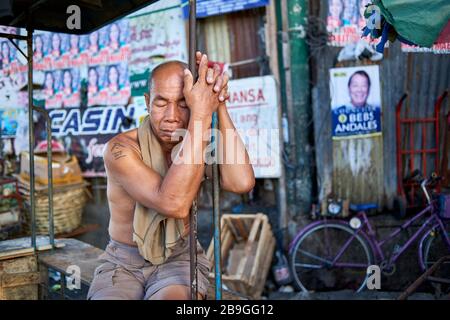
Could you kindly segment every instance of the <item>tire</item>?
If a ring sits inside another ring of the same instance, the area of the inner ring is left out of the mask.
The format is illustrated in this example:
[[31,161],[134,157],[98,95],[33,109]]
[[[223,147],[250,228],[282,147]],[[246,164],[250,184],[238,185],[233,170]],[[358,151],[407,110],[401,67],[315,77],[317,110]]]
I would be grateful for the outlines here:
[[343,247],[343,244],[355,234],[354,230],[344,224],[329,222],[323,222],[304,232],[297,241],[293,244],[290,256],[290,264],[296,288],[305,292],[312,291],[329,291],[349,289],[358,292],[362,291],[365,287],[367,276],[367,267],[373,264],[374,259],[372,248],[364,237],[357,234],[345,251],[337,263],[352,262],[362,265],[357,268],[333,266],[329,263],[337,254],[338,250]]
[[[438,259],[444,256],[450,255],[450,249],[446,245],[442,230],[436,227],[431,230],[427,234],[422,241],[421,245],[418,247],[422,249],[422,255],[421,268],[425,271],[431,267]],[[436,272],[434,276],[447,278],[450,279],[450,262],[444,262],[445,265],[440,267]],[[450,238],[450,221],[447,221],[445,224],[447,234]]]

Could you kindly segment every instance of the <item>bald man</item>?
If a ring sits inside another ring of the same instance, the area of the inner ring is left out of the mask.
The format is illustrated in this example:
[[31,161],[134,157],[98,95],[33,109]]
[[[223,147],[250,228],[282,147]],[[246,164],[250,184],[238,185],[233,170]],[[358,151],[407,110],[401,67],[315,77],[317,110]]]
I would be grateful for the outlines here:
[[[218,111],[220,136],[218,149],[219,159],[227,159],[226,149],[233,150],[238,158],[244,160],[219,164],[221,189],[237,193],[245,193],[253,188],[255,181],[253,169],[244,145],[236,131],[227,110],[225,102],[228,97],[227,75],[222,75],[219,67],[208,68],[208,57],[197,51],[198,80],[194,81],[193,76],[185,64],[177,61],[165,63],[154,69],[150,81],[149,93],[145,95],[147,107],[149,113],[148,130],[152,130],[160,145],[168,168],[166,174],[162,176],[144,163],[138,139],[138,129],[119,134],[109,141],[104,150],[104,160],[107,176],[107,194],[111,216],[109,226],[110,242],[101,258],[107,261],[97,268],[88,295],[88,299],[124,299],[131,300],[154,299],[190,299],[189,213],[191,205],[197,194],[207,170],[204,161],[195,161],[204,158],[209,139],[213,112]],[[168,218],[182,219],[184,223],[184,234],[180,238],[168,259],[161,264],[155,265],[143,258],[133,239],[133,221],[136,203],[152,209]],[[198,279],[199,299],[205,298],[208,286],[209,263],[201,246],[197,242],[198,258]],[[180,129],[185,130],[186,135],[181,144],[175,133]],[[173,152],[176,145],[181,145],[181,150]],[[234,144],[233,148],[226,148],[227,144]]]

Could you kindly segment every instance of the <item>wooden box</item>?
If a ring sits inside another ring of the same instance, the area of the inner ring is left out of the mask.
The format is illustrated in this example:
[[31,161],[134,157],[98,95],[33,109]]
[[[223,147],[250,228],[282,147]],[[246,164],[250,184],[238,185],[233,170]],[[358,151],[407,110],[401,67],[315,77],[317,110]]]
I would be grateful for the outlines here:
[[15,258],[0,260],[0,300],[38,300],[38,288],[40,281],[40,274],[38,271],[37,259],[35,255],[29,255]]
[[[261,213],[257,214],[224,214],[221,218],[221,249],[222,271],[222,282],[229,289],[253,299],[260,299],[270,267],[275,247],[275,239],[267,216]],[[212,240],[207,252],[207,256],[211,263],[211,272],[209,276],[211,282],[214,283],[214,241]]]

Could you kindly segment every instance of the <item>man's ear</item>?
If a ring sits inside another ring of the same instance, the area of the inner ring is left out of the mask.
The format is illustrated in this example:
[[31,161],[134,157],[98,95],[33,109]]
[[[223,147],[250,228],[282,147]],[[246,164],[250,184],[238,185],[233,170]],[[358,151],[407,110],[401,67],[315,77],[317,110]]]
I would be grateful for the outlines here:
[[145,100],[148,112],[150,113],[150,95],[148,93],[144,93]]

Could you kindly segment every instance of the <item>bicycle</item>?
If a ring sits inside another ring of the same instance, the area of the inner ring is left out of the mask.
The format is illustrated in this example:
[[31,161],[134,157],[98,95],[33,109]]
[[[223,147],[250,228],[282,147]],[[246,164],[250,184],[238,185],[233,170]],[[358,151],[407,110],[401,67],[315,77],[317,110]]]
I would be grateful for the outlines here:
[[[397,228],[384,239],[378,239],[374,229],[371,224],[366,212],[377,208],[377,204],[350,205],[350,209],[357,214],[348,221],[344,220],[326,218],[309,224],[298,232],[289,246],[290,265],[297,289],[305,292],[350,289],[357,292],[362,291],[366,286],[368,275],[367,268],[372,265],[378,265],[384,275],[392,275],[395,271],[395,263],[410,246],[419,238],[418,257],[420,268],[424,271],[431,267],[440,257],[450,254],[450,195],[437,195],[432,197],[426,188],[436,183],[440,178],[433,174],[429,179],[420,178],[420,185],[428,203],[425,208]],[[396,243],[393,250],[386,254],[384,247],[389,241],[397,239],[402,232],[408,229],[421,218],[426,219],[419,229],[402,244]],[[421,176],[420,172],[416,169],[414,177]],[[450,274],[450,262],[447,269]],[[444,206],[447,198],[448,204]]]

